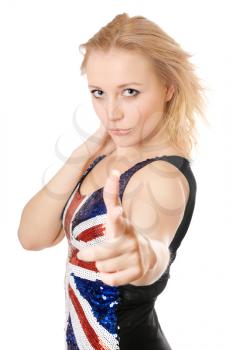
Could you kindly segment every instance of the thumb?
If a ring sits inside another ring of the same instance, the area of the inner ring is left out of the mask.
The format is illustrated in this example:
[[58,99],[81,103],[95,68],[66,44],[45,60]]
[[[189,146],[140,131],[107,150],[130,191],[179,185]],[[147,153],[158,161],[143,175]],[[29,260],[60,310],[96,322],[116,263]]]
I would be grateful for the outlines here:
[[103,191],[103,197],[106,207],[107,211],[106,230],[106,237],[109,239],[117,237],[121,235],[122,223],[121,217],[123,212],[119,196],[119,183],[120,173],[117,169],[112,169],[110,175],[107,179]]

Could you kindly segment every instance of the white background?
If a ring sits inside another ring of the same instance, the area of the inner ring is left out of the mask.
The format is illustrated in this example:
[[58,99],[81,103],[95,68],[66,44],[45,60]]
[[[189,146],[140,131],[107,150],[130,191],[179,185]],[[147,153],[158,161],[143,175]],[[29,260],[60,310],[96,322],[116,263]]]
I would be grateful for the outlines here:
[[[192,60],[197,66],[197,72],[209,88],[207,116],[212,127],[199,123],[199,144],[194,156],[192,167],[197,183],[196,207],[190,227],[170,271],[171,275],[166,288],[156,301],[156,308],[162,328],[173,350],[233,350],[232,331],[233,318],[232,257],[232,197],[233,193],[232,148],[233,119],[232,96],[233,87],[232,70],[233,55],[232,48],[232,14],[230,1],[108,1],[51,1],[15,1],[2,1],[0,10],[1,128],[2,173],[1,200],[2,207],[0,256],[1,276],[0,320],[1,324],[0,348],[6,350],[16,349],[39,350],[64,350],[64,280],[67,243],[66,238],[57,246],[39,251],[25,251],[18,241],[17,232],[22,208],[26,203],[62,165],[67,155],[83,141],[76,131],[72,123],[75,110],[79,106],[76,116],[80,125],[90,134],[97,128],[98,122],[91,105],[85,83],[85,78],[80,76],[79,68],[82,58],[77,48],[118,14],[126,11],[130,16],[142,15],[154,21],[194,56]],[[65,157],[58,157],[57,146]]]

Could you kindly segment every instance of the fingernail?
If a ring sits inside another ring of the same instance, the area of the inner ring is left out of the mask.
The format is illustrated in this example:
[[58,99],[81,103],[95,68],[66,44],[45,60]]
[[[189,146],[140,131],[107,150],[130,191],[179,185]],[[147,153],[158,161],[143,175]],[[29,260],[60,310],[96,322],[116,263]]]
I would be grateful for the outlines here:
[[117,177],[118,179],[120,177],[120,173],[119,170],[115,169],[112,169],[112,175]]

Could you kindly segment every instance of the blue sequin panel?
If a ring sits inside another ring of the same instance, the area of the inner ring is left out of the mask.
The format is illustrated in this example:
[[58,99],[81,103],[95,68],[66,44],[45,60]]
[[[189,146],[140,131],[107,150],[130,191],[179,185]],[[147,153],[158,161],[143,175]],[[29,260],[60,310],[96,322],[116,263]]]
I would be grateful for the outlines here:
[[118,288],[114,286],[110,286],[104,283],[100,280],[92,281],[77,276],[73,273],[70,274],[73,276],[74,280],[76,286],[83,298],[87,300],[91,307],[94,315],[97,321],[106,329],[112,334],[117,334],[117,318],[116,307],[120,300],[120,294]]

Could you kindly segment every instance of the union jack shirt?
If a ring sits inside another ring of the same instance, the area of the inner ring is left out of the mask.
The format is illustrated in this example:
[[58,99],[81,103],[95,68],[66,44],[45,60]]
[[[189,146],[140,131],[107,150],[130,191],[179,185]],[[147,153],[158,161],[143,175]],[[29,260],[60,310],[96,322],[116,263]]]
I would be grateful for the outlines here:
[[176,252],[189,226],[195,204],[196,182],[188,160],[179,156],[162,156],[147,159],[136,164],[120,175],[120,182],[119,195],[121,200],[127,183],[132,175],[142,167],[156,160],[164,160],[173,164],[185,175],[189,182],[190,192],[183,219],[169,247],[171,254],[171,260],[166,270],[159,280],[150,285],[142,286],[136,286],[129,284],[118,286],[110,286],[101,281],[95,262],[86,262],[78,259],[77,254],[80,249],[102,243],[105,239],[104,232],[106,220],[106,209],[103,197],[103,187],[93,192],[89,195],[81,195],[79,188],[84,178],[88,173],[106,155],[101,155],[92,162],[83,175],[67,201],[61,214],[61,218],[68,243],[68,254],[66,264],[65,283],[65,350],[113,350],[117,349],[126,350],[136,349],[150,350],[154,349],[163,350],[172,350],[161,327],[154,307],[156,298],[165,288],[168,281],[170,266],[176,256]]

